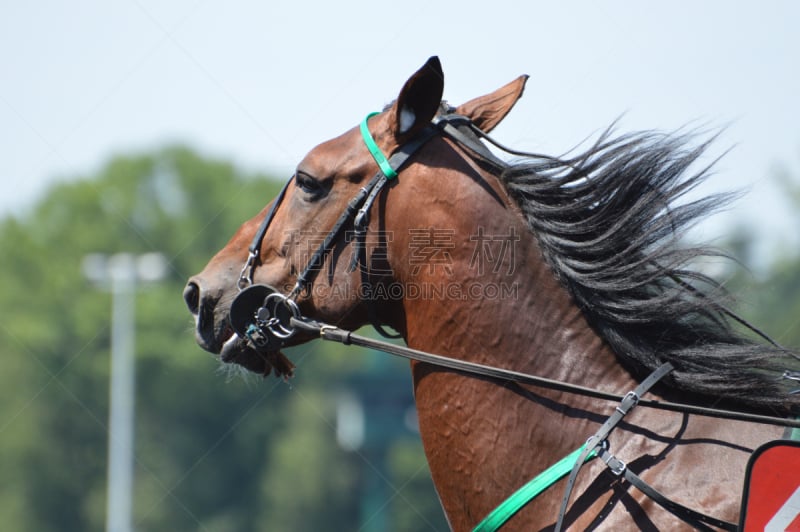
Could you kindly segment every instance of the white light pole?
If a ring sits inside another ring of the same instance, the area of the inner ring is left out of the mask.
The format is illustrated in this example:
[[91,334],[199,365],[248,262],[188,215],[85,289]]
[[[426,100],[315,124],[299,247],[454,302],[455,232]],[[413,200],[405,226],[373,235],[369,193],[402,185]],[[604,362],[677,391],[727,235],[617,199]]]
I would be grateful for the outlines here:
[[108,447],[108,465],[106,523],[106,532],[131,532],[132,514],[134,399],[135,368],[134,363],[135,314],[134,309],[136,283],[157,281],[165,276],[167,268],[165,258],[160,253],[149,253],[137,256],[127,253],[119,253],[109,257],[102,254],[91,254],[84,257],[83,272],[88,279],[98,285],[110,289],[112,296],[110,385],[109,390],[110,405],[108,427],[109,432]]

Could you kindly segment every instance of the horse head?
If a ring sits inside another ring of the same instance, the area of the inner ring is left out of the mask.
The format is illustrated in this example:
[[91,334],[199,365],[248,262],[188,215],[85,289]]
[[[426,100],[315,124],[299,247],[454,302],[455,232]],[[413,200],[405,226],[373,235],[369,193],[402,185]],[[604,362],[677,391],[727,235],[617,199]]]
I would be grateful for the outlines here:
[[[433,56],[405,82],[396,101],[358,126],[313,148],[299,163],[283,194],[240,227],[231,239],[187,285],[183,296],[196,322],[196,340],[203,349],[220,355],[223,361],[237,363],[254,372],[268,374],[272,368],[278,375],[291,373],[292,365],[278,350],[256,350],[250,340],[237,334],[230,318],[231,306],[245,284],[263,285],[282,294],[291,294],[304,316],[354,329],[373,319],[405,333],[405,313],[400,292],[381,301],[380,308],[370,309],[365,294],[375,287],[392,285],[408,274],[409,219],[415,220],[417,226],[424,227],[423,218],[434,224],[429,207],[436,199],[438,186],[426,169],[453,165],[441,159],[453,154],[434,147],[442,138],[425,139],[401,169],[400,176],[374,195],[367,208],[376,203],[364,228],[368,236],[359,248],[352,220],[348,220],[313,269],[314,279],[298,287],[298,276],[307,275],[316,248],[329,235],[350,203],[381,169],[364,138],[368,134],[381,154],[395,154],[430,129],[433,118],[442,110],[443,74],[439,59]],[[454,112],[467,118],[484,131],[491,131],[507,114],[522,94],[527,76],[522,76],[502,88],[456,107]],[[292,345],[309,340],[299,333],[281,344]],[[249,257],[248,245],[257,237],[256,253]],[[248,279],[243,268],[251,268]]]

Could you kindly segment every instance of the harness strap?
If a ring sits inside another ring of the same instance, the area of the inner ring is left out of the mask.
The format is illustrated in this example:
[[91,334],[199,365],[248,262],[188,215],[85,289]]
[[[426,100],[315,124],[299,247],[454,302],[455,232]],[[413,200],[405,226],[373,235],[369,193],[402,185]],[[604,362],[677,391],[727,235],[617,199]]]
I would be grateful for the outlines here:
[[261,223],[248,249],[249,253],[248,259],[241,271],[238,282],[238,288],[241,290],[252,284],[253,278],[253,272],[256,266],[255,262],[259,255],[261,245],[267,229],[275,215],[278,207],[282,202],[291,180],[290,178],[284,185],[278,195],[273,202],[269,211]]
[[[291,299],[303,291],[313,280],[319,272],[326,257],[330,252],[345,226],[352,222],[356,225],[359,221],[365,229],[369,211],[374,201],[390,180],[397,176],[397,172],[408,159],[415,152],[431,138],[436,134],[432,128],[427,128],[411,141],[404,145],[387,160],[375,143],[366,125],[368,118],[374,115],[368,115],[361,124],[362,135],[370,151],[381,169],[359,192],[348,204],[333,227],[311,257],[306,267],[298,277],[296,284],[287,298]],[[358,261],[358,249],[355,256]],[[369,146],[368,138],[373,146]]]
[[[397,173],[412,155],[437,134],[435,129],[428,127],[394,153],[386,160],[372,139],[366,126],[367,119],[376,113],[371,113],[362,123],[361,128],[364,139],[374,158],[381,168],[381,172],[375,176],[376,182],[353,220],[354,238],[355,249],[352,258],[349,271],[353,271],[360,266],[361,281],[366,287],[371,284],[369,276],[369,267],[366,250],[366,238],[369,222],[369,214],[373,204],[384,187],[392,180],[397,177]],[[387,338],[400,338],[401,335],[388,332],[381,323],[376,312],[373,298],[366,298],[368,319],[377,332]],[[381,156],[377,157],[370,146],[370,142]],[[388,169],[393,173],[393,177],[389,177]]]
[[467,148],[475,154],[479,158],[498,168],[504,168],[508,166],[505,162],[493,154],[486,145],[481,142],[472,128],[473,125],[469,118],[455,114],[449,114],[442,116],[437,116],[432,122],[446,135],[451,138],[459,145]]
[[568,480],[555,527],[554,532],[560,532],[562,529],[571,494],[579,472],[590,451],[607,447],[607,437],[630,410],[638,403],[641,396],[645,393],[662,378],[675,368],[668,362],[661,365],[646,378],[632,391],[626,394],[611,416],[606,421],[587,441],[584,449],[575,462]]
[[[472,532],[495,532],[499,529],[514,515],[542,492],[567,475],[575,461],[582,452],[586,446],[582,446],[560,460],[523,486],[498,506],[475,527]],[[594,450],[585,457],[587,461],[597,456]]]
[[[389,182],[389,178],[382,167],[381,172],[375,175],[371,183],[366,188],[371,189],[353,221],[354,230],[357,236],[361,233],[366,233],[369,220],[369,212],[378,195]],[[390,169],[396,174],[409,158],[435,135],[436,131],[431,128],[426,128],[412,140],[405,144],[387,160],[383,159]],[[351,271],[355,268],[361,257],[356,253],[351,264]]]
[[[354,250],[348,271],[352,272],[359,268],[362,286],[370,286],[370,269],[368,263],[366,249],[366,238],[369,219],[369,211],[378,194],[387,183],[387,178],[383,176],[378,185],[374,187],[356,216],[353,223],[354,229],[354,236],[353,240]],[[374,306],[373,297],[367,297],[366,303],[368,318],[374,329],[385,338],[400,339],[401,335],[388,332],[381,324]],[[370,294],[363,295],[372,296]]]
[[709,525],[721,529],[733,532],[739,530],[736,524],[703,514],[669,499],[647,483],[627,467],[626,463],[612,455],[608,449],[600,449],[596,455],[604,461],[614,474],[622,477],[668,511],[698,530],[713,532],[714,530]]
[[364,200],[375,186],[385,177],[380,173],[375,175],[365,187],[361,188],[356,196],[352,198],[333,227],[311,257],[305,269],[298,276],[295,286],[287,297],[292,299],[301,293],[317,275],[321,269],[326,256],[331,250],[335,242],[344,228],[356,215]]
[[[621,402],[625,397],[617,394],[610,393],[587,387],[538,376],[433,354],[359,335],[347,330],[306,318],[290,317],[289,326],[317,335],[324,340],[374,349],[390,354],[408,359],[439,366],[475,376],[480,376],[561,391],[609,401]],[[800,419],[785,418],[703,407],[690,404],[656,400],[640,399],[637,404],[645,407],[661,410],[786,427],[800,427]]]

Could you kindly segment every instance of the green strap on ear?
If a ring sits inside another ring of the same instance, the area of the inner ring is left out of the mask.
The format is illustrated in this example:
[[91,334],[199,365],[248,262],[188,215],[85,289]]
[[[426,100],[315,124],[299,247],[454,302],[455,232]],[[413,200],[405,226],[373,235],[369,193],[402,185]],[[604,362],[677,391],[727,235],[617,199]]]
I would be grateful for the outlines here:
[[369,118],[381,113],[377,112],[372,112],[364,118],[360,125],[360,129],[364,143],[383,173],[387,179],[393,179],[398,175],[380,149],[369,131],[367,123]]

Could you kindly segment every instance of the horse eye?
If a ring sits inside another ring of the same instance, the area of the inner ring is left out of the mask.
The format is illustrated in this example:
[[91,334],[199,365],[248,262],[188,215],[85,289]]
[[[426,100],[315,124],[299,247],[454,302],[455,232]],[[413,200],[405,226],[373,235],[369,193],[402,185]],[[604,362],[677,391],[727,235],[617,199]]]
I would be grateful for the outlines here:
[[316,197],[318,197],[324,194],[326,190],[325,185],[320,181],[302,172],[298,172],[295,176],[295,181],[297,186],[306,193]]

